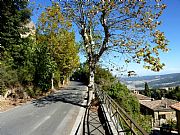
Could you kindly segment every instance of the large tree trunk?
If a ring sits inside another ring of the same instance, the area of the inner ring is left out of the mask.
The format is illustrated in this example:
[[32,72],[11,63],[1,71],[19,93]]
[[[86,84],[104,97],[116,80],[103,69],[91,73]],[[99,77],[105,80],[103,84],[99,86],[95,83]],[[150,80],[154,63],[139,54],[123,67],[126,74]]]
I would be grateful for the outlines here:
[[94,75],[95,69],[93,67],[89,67],[89,86],[88,84],[89,88],[94,89]]
[[94,64],[91,60],[89,63],[89,86],[88,84],[89,92],[89,103],[87,104],[90,104],[92,100],[93,100],[95,96],[94,95],[94,88],[95,90],[94,86],[95,84],[93,83],[95,83],[94,79],[95,71],[95,62]]

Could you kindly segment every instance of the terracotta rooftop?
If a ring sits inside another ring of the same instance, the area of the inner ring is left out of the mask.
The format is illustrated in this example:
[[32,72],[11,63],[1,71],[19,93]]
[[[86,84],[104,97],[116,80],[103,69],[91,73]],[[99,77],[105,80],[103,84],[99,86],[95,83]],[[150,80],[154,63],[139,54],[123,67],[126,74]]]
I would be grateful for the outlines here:
[[170,106],[172,108],[176,110],[180,111],[180,102],[179,102],[177,103],[176,103]]
[[151,100],[152,98],[146,96],[141,94],[134,94],[133,92],[133,95],[137,97],[138,100]]
[[178,101],[173,100],[165,98],[161,100],[146,101],[140,101],[140,105],[141,104],[147,107],[148,108],[149,108],[155,111],[171,110],[173,110],[169,107],[172,105],[178,102]]

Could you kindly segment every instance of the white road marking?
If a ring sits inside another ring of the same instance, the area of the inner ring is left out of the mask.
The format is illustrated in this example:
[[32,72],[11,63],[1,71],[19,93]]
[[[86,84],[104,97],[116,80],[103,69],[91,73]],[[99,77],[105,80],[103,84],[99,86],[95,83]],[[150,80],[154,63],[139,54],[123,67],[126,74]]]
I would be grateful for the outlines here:
[[40,122],[35,125],[37,126],[34,126],[33,130],[32,128],[32,133],[34,131],[39,127],[52,116],[46,116],[45,118],[40,121]]
[[36,123],[36,124],[33,128],[28,134],[29,135],[33,132],[38,128],[49,119],[50,119],[52,115],[56,112],[57,109],[54,109],[50,114],[50,115],[43,118],[40,122]]

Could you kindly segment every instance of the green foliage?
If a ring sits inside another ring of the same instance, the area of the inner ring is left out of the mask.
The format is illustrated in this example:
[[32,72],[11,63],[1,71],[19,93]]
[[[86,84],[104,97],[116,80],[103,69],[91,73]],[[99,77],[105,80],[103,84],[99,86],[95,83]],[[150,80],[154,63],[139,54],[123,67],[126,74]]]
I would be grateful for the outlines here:
[[171,99],[180,101],[180,87],[178,86],[176,87],[175,88],[175,89],[171,90],[170,89],[166,95],[166,97]]
[[69,32],[65,30],[62,29],[57,36],[58,42],[60,42],[56,45],[54,45],[53,52],[53,56],[55,60],[58,65],[58,69],[60,72],[60,76],[64,78],[63,79],[69,78],[69,77],[75,69],[79,66],[79,62],[78,49],[76,44],[75,43],[75,36],[73,32]]
[[151,97],[153,98],[157,100],[157,99],[161,99],[162,98],[161,91],[162,90],[154,89],[152,91],[151,89],[151,94],[152,92]]
[[82,63],[84,64],[80,64],[79,68],[77,68],[77,70],[73,73],[71,78],[75,80],[76,80],[86,83],[84,84],[88,84],[89,80],[89,76],[88,78],[89,74],[89,71],[87,63]]
[[3,97],[6,91],[4,81],[3,83],[2,79],[0,79],[0,95],[3,95]]
[[148,115],[143,115],[139,114],[136,118],[135,116],[135,119],[140,126],[144,128],[143,129],[149,133],[150,133],[152,129],[151,124],[152,126],[152,116]]
[[[0,73],[1,76],[0,81],[0,94],[4,94],[7,88],[19,85],[23,86],[31,97],[33,97],[43,92],[47,92],[51,85],[52,74],[55,73],[55,83],[57,84],[61,77],[65,79],[70,76],[74,69],[78,66],[79,60],[78,53],[78,49],[75,43],[75,37],[74,32],[68,32],[69,28],[71,27],[71,23],[65,20],[63,16],[60,11],[60,7],[54,3],[53,3],[51,7],[47,7],[45,11],[41,15],[39,19],[37,32],[36,36],[21,36],[26,35],[29,30],[26,25],[30,20],[31,11],[28,5],[28,0],[18,1],[7,0],[5,1],[0,1],[0,18],[1,16],[0,25],[0,52],[1,50]],[[30,89],[29,86],[33,86]],[[37,37],[37,39],[34,38]]]
[[170,119],[168,120],[167,121],[167,125],[171,127],[173,131],[174,130],[177,130],[177,121]]
[[155,99],[162,99],[160,98],[164,97],[175,100],[180,101],[180,89],[178,85],[177,87],[169,89],[170,90],[160,89],[153,89],[151,90],[151,94],[152,96],[151,97]]
[[12,68],[9,64],[8,66],[5,61],[0,61],[0,77],[1,75],[0,80],[0,95],[4,95],[6,91],[7,87],[14,86],[16,86],[17,82],[18,84],[18,80],[17,71],[16,70],[12,70]]
[[116,103],[117,101],[119,105],[127,112],[131,115],[131,116],[136,114],[139,113],[140,109],[140,106],[137,99],[133,96],[131,94],[127,87],[127,86],[124,85],[118,82],[114,84],[113,84],[108,88],[106,90],[111,97],[116,100]]
[[44,43],[38,44],[36,49],[35,52],[35,74],[34,81],[35,85],[41,88],[46,91],[51,87],[51,82],[52,74],[55,70],[57,66],[56,62],[55,62],[51,56],[51,55],[48,48],[47,49],[47,44],[49,43],[45,42]]
[[95,73],[95,83],[99,85],[102,85],[104,87],[109,85],[113,83],[114,81],[115,83],[116,78],[111,74],[109,70],[101,68],[100,66],[96,66]]
[[6,64],[4,61],[0,61],[0,74],[1,78],[0,79],[2,86],[7,86],[5,87],[14,86],[18,83],[18,80],[17,71],[12,69],[12,68],[11,66]]
[[29,87],[25,88],[26,93],[27,91],[28,96],[32,97],[30,98],[35,98],[40,95],[42,95],[42,89],[38,88]]
[[55,3],[52,3],[52,6],[47,7],[46,9],[41,15],[38,22],[38,28],[37,33],[38,31],[37,41],[40,43],[45,41],[49,44],[46,44],[49,51],[50,55],[56,63],[57,65],[57,69],[60,75],[59,74],[60,79],[56,78],[56,80],[62,80],[60,81],[66,80],[79,65],[78,49],[76,44],[75,41],[75,37],[74,32],[68,32],[69,28],[71,27],[71,23],[65,20],[61,12],[59,5]]
[[122,107],[125,111],[126,112],[141,126],[148,132],[152,131],[151,130],[151,116],[144,116],[140,114],[140,105],[137,98],[131,94],[127,87],[127,86],[124,85],[118,82],[117,82],[108,87],[105,88],[107,88],[106,90],[111,97]]
[[125,63],[135,62],[139,64],[141,61],[144,65],[144,68],[159,72],[163,68],[165,64],[160,62],[159,53],[162,52],[168,52],[168,41],[165,36],[166,35],[157,28],[162,23],[159,19],[163,12],[166,7],[167,6],[161,2],[163,1],[157,0],[151,3],[147,0],[131,0],[119,1],[112,0],[106,1],[102,0],[78,1],[74,1],[60,0],[59,3],[62,11],[67,19],[70,20],[76,24],[82,37],[83,42],[81,45],[86,55],[89,67],[90,86],[94,86],[91,84],[94,83],[93,79],[93,75],[95,68],[102,56],[106,54],[113,53],[123,57]]
[[151,89],[151,97],[157,100],[163,98],[161,97],[165,97],[167,93],[167,90],[161,89]]
[[35,69],[34,65],[34,61],[35,55],[34,57],[35,51],[35,41],[32,40],[31,37],[27,37],[29,38],[20,39],[22,40],[22,43],[20,44],[18,49],[16,49],[16,51],[14,55],[13,56],[14,69],[18,70],[17,71],[18,77],[19,82],[24,85],[28,85],[27,84],[32,82],[34,78]]
[[145,96],[151,97],[151,90],[150,90],[147,82],[145,82],[145,91],[144,89]]
[[29,8],[27,7],[29,2],[28,1],[28,0],[19,1],[9,0],[1,0],[0,3],[0,18],[1,16],[0,23],[0,39],[1,37],[0,44],[0,51],[3,58],[8,54],[5,53],[11,53],[12,50],[13,52],[14,47],[17,48],[17,44],[18,46],[21,38],[21,35],[19,34],[23,34],[23,33],[28,30],[24,28],[25,25],[30,19],[31,12]]
[[61,83],[60,77],[61,79],[60,72],[57,68],[57,70],[55,70],[54,75],[54,83],[55,87],[59,87],[59,83]]
[[33,75],[33,66],[31,62],[32,62],[30,54],[34,54],[32,52],[32,44],[29,38],[23,39],[21,38],[21,34],[23,34],[29,31],[26,27],[26,25],[30,20],[31,11],[30,10],[28,6],[28,0],[21,1],[5,0],[1,0],[0,3],[0,40],[0,75],[1,73],[0,84],[1,92],[5,92],[7,88],[11,87],[15,87],[17,85],[26,83],[32,81]]
[[59,5],[57,3],[53,2],[52,1],[52,6],[50,6],[46,7],[45,11],[42,12],[40,17],[38,19],[38,33],[39,33],[52,37],[48,40],[54,41],[52,40],[56,41],[56,35],[54,34],[58,34],[60,29],[66,29],[66,30],[71,28],[72,24],[69,21],[65,20],[65,19],[62,13],[61,14],[61,9]]
[[[105,69],[100,67],[101,66],[96,66],[95,73],[95,83],[104,88],[105,88],[105,87],[110,85],[116,81],[116,78],[110,73],[111,72]],[[85,83],[86,84],[88,84],[89,80],[89,68],[87,63],[80,64],[80,67],[73,73],[72,77],[73,79],[81,81]]]

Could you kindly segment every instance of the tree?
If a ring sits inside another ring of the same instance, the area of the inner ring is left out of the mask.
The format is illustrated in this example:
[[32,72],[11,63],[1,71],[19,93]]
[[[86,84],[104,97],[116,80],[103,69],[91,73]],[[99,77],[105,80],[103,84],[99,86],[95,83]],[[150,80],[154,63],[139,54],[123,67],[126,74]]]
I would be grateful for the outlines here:
[[177,86],[172,90],[168,91],[168,94],[167,92],[166,97],[172,99],[180,101],[180,87],[178,86]]
[[109,86],[110,87],[106,89],[108,90],[106,90],[111,97],[128,113],[131,115],[131,116],[136,114],[139,113],[140,109],[140,106],[138,101],[137,98],[132,95],[127,87],[127,86],[124,85],[118,82],[116,83],[115,83]]
[[50,54],[52,58],[53,58],[57,65],[57,70],[56,74],[60,74],[59,82],[60,80],[63,82],[69,78],[73,71],[73,70],[77,68],[79,64],[78,49],[78,48],[75,42],[75,36],[74,32],[70,32],[68,31],[71,27],[71,23],[69,21],[65,20],[61,12],[60,8],[58,4],[53,2],[52,4],[53,5],[46,8],[39,18],[38,25],[38,29],[37,33],[38,33],[37,39],[38,43],[41,43],[45,41]]
[[95,83],[100,86],[103,88],[101,89],[108,89],[105,87],[107,87],[113,84],[114,83],[116,83],[118,79],[113,76],[111,72],[107,69],[102,68],[100,65],[97,65],[95,71]]
[[30,56],[34,53],[33,52],[32,43],[28,37],[24,38],[21,36],[30,30],[27,27],[27,25],[30,21],[31,11],[27,4],[29,4],[28,0],[0,0],[0,77],[1,75],[0,84],[0,89],[5,92],[8,88],[13,87],[18,87],[22,84],[26,84],[33,81],[33,66],[32,61]]
[[8,57],[10,56],[6,54],[14,51],[14,46],[18,45],[21,39],[21,34],[26,33],[24,32],[28,31],[25,27],[26,24],[30,21],[31,11],[28,7],[28,0],[22,0],[18,1],[10,0],[0,0],[0,57],[3,58]]
[[94,78],[95,68],[100,59],[103,55],[112,51],[117,52],[125,56],[127,56],[125,60],[128,63],[133,61],[139,63],[144,60],[144,67],[150,69],[154,71],[159,71],[165,65],[161,62],[160,64],[159,51],[167,51],[167,44],[168,42],[163,32],[157,30],[157,26],[162,23],[158,20],[166,6],[167,5],[163,4],[158,0],[150,2],[143,0],[117,0],[119,1],[111,0],[81,0],[77,1],[71,0],[59,0],[59,3],[61,6],[62,13],[76,25],[82,38],[83,42],[83,46],[87,56],[87,60],[89,65],[89,74],[90,72],[89,81],[89,86],[93,87],[94,83]]
[[88,78],[89,74],[88,70],[88,66],[87,63],[81,63],[78,69],[75,69],[77,70],[73,73],[72,78],[73,80],[80,81],[86,84],[87,85],[88,85],[88,81],[89,83]]
[[[68,80],[73,71],[79,66],[79,59],[78,52],[78,48],[75,42],[75,37],[74,32],[69,32],[65,30],[61,30],[61,31],[57,36],[58,40],[59,38],[59,43],[55,48],[56,50],[54,51],[55,55],[55,61],[57,62],[59,71],[60,71],[61,81],[66,80]],[[59,48],[61,49],[58,49]]]
[[7,90],[6,89],[7,87],[14,86],[18,83],[18,79],[17,72],[16,70],[12,70],[12,67],[9,65],[4,61],[3,60],[0,64],[0,77],[1,75],[0,80],[0,95],[3,95],[4,97],[4,93],[5,94]]
[[144,91],[146,96],[151,97],[151,90],[150,90],[147,82],[145,82],[145,90]]
[[56,70],[57,66],[57,65],[50,53],[48,48],[47,46],[48,42],[44,41],[44,42],[39,43],[36,48],[35,53],[35,60],[34,64],[35,68],[34,82],[35,86],[41,88],[43,92],[44,90],[46,93],[51,86],[51,84],[50,80],[51,82],[52,73]]
[[127,87],[119,82],[113,82],[115,83],[108,85],[110,86],[106,86],[106,89],[104,89],[125,111],[126,112],[135,120],[136,120],[138,124],[144,128],[147,132],[150,132],[151,130],[151,123],[152,117],[150,116],[145,116],[140,114],[140,105],[138,99],[131,93]]

